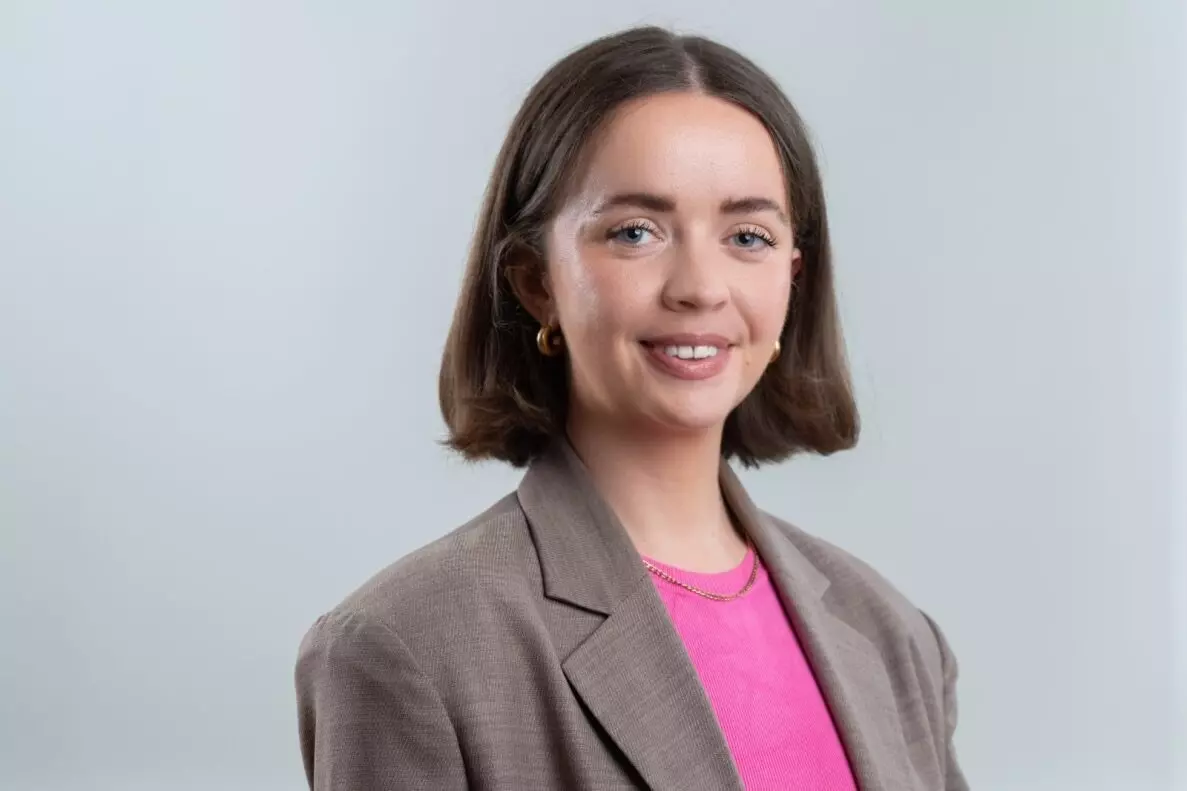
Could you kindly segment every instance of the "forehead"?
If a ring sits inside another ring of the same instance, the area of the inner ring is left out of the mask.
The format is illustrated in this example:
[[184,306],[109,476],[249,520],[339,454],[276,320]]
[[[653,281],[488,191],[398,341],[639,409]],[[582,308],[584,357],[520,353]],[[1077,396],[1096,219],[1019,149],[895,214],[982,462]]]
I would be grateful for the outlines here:
[[724,198],[751,195],[770,197],[787,210],[784,177],[775,145],[765,126],[747,111],[725,100],[693,92],[666,93],[635,100],[618,108],[595,140],[591,141],[577,185],[578,196],[595,201],[598,195],[621,191],[646,191],[670,195],[681,204],[703,200],[718,204]]

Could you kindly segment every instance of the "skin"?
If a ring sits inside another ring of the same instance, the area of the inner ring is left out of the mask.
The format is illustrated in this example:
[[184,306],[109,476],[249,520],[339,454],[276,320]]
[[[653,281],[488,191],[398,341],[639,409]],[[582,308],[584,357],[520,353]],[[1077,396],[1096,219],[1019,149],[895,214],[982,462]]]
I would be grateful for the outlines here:
[[[690,91],[647,97],[622,106],[592,144],[575,187],[548,228],[545,275],[532,281],[520,271],[511,276],[521,300],[538,321],[560,328],[572,382],[568,435],[598,487],[643,555],[690,570],[708,572],[728,570],[742,560],[746,548],[723,503],[717,479],[723,428],[727,416],[753,390],[768,365],[785,320],[792,282],[800,266],[780,161],[766,128],[746,111],[723,100]],[[725,364],[715,376],[699,380],[680,379],[657,365],[648,341],[679,333],[714,334],[730,341]]]

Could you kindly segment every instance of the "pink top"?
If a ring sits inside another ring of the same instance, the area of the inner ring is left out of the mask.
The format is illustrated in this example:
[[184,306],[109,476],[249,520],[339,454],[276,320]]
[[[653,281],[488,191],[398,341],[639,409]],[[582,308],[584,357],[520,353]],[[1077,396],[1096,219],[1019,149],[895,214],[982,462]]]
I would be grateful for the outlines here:
[[[710,600],[687,591],[653,574],[652,578],[707,693],[746,791],[797,789],[801,791],[844,791],[857,788],[844,749],[820,690],[765,567],[760,563],[755,586],[741,598],[725,602]],[[651,563],[675,578],[708,592],[732,595],[742,588],[749,578],[754,556],[752,550],[737,568],[718,574],[693,573],[646,558]]]

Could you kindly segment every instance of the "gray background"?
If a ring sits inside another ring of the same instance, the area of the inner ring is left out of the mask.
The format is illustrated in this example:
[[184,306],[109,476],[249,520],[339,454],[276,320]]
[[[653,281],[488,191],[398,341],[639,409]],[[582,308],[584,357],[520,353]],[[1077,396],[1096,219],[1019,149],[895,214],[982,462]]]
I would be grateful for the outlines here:
[[1172,0],[692,3],[604,0],[594,3],[7,2],[0,4],[0,781],[2,789],[293,789],[301,786],[291,674],[298,639],[314,618],[380,567],[465,520],[516,484],[518,473],[495,466],[464,467],[441,451],[434,377],[468,239],[488,170],[517,102],[548,63],[593,36],[644,20],[712,34],[748,53],[780,80],[817,133],[831,205],[844,316],[866,429],[859,450],[827,460],[807,459],[744,476],[759,503],[871,561],[944,625],[962,661],[960,754],[976,789],[1171,789],[1172,761],[1187,752],[1184,709],[1187,537],[1184,505],[1187,201],[1187,14]]

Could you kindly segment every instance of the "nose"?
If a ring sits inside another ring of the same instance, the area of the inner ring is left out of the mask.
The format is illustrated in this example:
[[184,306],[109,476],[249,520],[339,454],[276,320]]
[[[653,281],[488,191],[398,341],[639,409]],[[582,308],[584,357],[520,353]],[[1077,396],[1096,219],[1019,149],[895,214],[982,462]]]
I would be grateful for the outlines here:
[[719,309],[729,302],[730,294],[727,279],[729,261],[717,251],[698,245],[685,244],[673,251],[669,273],[662,295],[664,305],[671,310],[684,312],[695,311],[710,311]]

